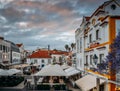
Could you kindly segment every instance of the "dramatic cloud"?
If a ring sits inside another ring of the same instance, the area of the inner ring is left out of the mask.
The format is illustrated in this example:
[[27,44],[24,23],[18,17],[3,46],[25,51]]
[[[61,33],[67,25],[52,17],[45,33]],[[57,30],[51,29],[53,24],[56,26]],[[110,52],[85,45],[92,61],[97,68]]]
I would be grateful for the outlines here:
[[90,16],[94,11],[97,8],[107,0],[1,0],[0,3],[0,36],[2,36],[6,39],[16,43],[22,43],[24,44],[26,49],[35,49],[38,47],[47,47],[47,45],[50,45],[52,49],[56,48],[57,49],[64,49],[65,44],[70,44],[73,42],[74,42],[75,35],[75,31],[79,26],[81,22],[83,16]]

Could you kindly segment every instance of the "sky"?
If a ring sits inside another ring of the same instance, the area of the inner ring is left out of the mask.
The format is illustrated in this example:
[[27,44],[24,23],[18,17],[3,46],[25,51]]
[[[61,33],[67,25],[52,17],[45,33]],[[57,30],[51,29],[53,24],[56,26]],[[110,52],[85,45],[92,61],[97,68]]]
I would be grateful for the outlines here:
[[102,4],[106,1],[109,1],[107,0],[0,0],[0,36],[4,37],[6,39],[4,40],[9,40],[15,43],[23,43],[26,50],[33,50],[37,48],[47,48],[48,45],[50,45],[50,48],[53,49],[65,50],[65,47],[63,47],[67,44],[70,45],[70,44],[75,42],[75,30],[79,27],[82,20],[83,16],[89,16]]

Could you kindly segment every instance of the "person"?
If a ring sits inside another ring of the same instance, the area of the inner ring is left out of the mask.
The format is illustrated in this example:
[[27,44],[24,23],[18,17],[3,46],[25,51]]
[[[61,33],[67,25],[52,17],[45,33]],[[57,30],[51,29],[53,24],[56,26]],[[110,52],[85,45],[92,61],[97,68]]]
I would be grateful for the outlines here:
[[27,82],[27,79],[24,80],[24,86]]

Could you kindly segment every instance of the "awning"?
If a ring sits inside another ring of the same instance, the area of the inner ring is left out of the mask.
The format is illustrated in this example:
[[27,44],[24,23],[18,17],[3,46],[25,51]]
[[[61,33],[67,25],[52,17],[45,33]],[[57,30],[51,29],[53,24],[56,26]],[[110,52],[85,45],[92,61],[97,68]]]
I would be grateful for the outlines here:
[[79,73],[81,72],[73,67],[70,67],[64,71],[67,73],[67,76],[71,76]]
[[14,74],[20,73],[22,71],[15,69],[10,69],[8,70],[0,69],[0,76],[10,76]]
[[[76,85],[82,89],[82,91],[87,91],[95,87],[96,87],[96,83],[97,85],[96,80],[97,77],[93,76],[88,74],[88,75],[85,76],[76,81],[75,80]],[[101,79],[100,80],[100,84],[104,83],[106,81]]]
[[65,64],[61,65],[61,66],[63,70],[64,70],[70,67],[71,66],[66,65],[68,64]]
[[15,69],[9,69],[8,72],[12,74],[22,73],[21,72],[21,70]]
[[71,76],[79,73],[81,72],[79,71],[75,69],[76,70],[71,71],[67,73],[67,76]]
[[10,68],[22,68],[30,66],[29,64],[18,64],[20,65],[16,64],[18,65],[14,65]]
[[56,64],[57,65],[53,65],[49,64],[50,65],[47,65],[41,69],[38,73],[35,74],[35,76],[66,76],[66,74],[63,69],[62,69],[60,65]]

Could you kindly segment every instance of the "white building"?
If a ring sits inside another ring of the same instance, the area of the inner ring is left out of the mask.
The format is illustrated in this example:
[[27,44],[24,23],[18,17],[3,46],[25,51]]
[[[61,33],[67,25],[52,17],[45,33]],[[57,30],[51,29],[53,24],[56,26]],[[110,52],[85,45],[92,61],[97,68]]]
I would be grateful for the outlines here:
[[39,67],[40,69],[46,65],[51,64],[52,63],[52,59],[47,50],[39,50],[39,51],[32,53],[27,59],[27,63],[29,64],[33,63],[31,64],[35,64],[39,65]]
[[68,55],[68,52],[64,51],[56,50],[50,50],[49,52],[51,56],[54,63],[58,63],[62,64],[66,62],[66,59]]
[[20,44],[15,44],[19,47],[20,53],[20,57],[21,63],[25,63],[24,62],[26,58],[26,52],[24,48],[24,46],[21,42]]
[[10,49],[11,51],[10,47],[10,43],[3,39],[5,38],[1,37],[0,38],[0,63],[7,65],[11,64],[10,63]]
[[[98,64],[103,63],[101,62],[105,61],[105,57],[107,56],[109,51],[110,51],[110,44],[112,43],[116,36],[119,31],[120,33],[120,3],[118,1],[120,0],[112,0],[108,1],[103,3],[105,4],[103,4],[96,9],[96,10],[91,16],[87,17],[83,17],[82,24],[81,22],[80,28],[78,28],[75,32],[76,44],[77,58],[77,68],[84,70],[87,70],[94,71],[94,68],[96,68]],[[113,88],[109,88],[111,89],[113,89],[109,91],[114,91]],[[98,60],[94,60],[95,57]],[[114,81],[114,78],[111,78],[111,80],[113,79]]]
[[21,63],[21,59],[19,47],[14,43],[13,42],[9,42],[11,43],[11,64],[20,64]]

